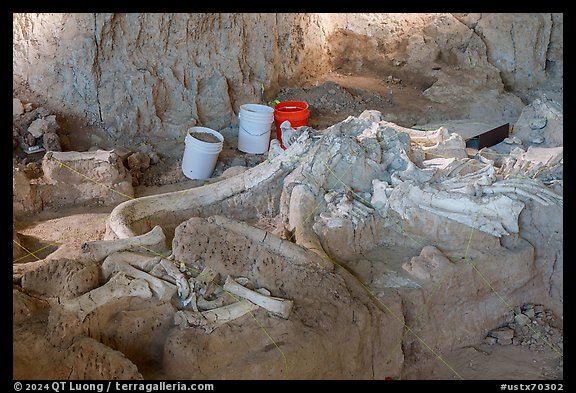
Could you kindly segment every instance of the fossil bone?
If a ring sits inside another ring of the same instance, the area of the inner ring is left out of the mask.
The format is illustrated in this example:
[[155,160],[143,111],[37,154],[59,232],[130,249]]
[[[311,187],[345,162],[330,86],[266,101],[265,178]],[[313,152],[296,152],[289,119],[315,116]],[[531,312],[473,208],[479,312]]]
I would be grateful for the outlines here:
[[161,300],[167,300],[173,297],[176,292],[176,286],[168,282],[139,269],[132,265],[130,257],[134,258],[134,256],[128,256],[125,254],[132,254],[125,252],[112,254],[106,258],[102,264],[103,277],[108,280],[116,274],[120,272],[128,276],[146,281],[155,296]]
[[130,279],[123,273],[116,274],[104,285],[86,293],[79,297],[63,302],[62,306],[65,310],[74,314],[82,321],[91,313],[95,311],[100,307],[123,298],[130,297],[137,297],[147,299],[152,298],[152,293],[147,282],[141,278]]
[[250,300],[253,303],[287,320],[293,306],[293,301],[275,297],[265,296],[258,292],[249,289],[237,283],[232,277],[228,276],[223,287],[225,291],[227,291],[234,295]]
[[175,280],[178,290],[178,294],[181,299],[188,299],[191,291],[190,284],[185,275],[181,272],[178,269],[173,263],[173,262],[167,259],[161,259],[160,264],[165,270],[167,274]]
[[244,299],[228,305],[213,309],[201,312],[197,311],[181,310],[177,311],[174,316],[174,323],[182,328],[195,327],[204,329],[206,333],[210,333],[217,328],[231,321],[239,318],[248,313],[257,310],[258,306],[245,299]]
[[406,219],[410,219],[411,215],[410,211],[412,207],[418,207],[425,210],[461,223],[498,237],[511,233],[519,233],[518,218],[521,211],[525,206],[523,202],[513,199],[505,195],[498,195],[478,197],[471,197],[464,194],[428,189],[423,190],[419,187],[409,183],[403,183],[395,187],[390,197],[390,207]]
[[160,226],[156,226],[151,230],[143,235],[129,237],[121,239],[109,240],[101,240],[89,241],[82,244],[81,248],[84,256],[93,261],[100,261],[115,252],[124,251],[141,251],[150,250],[156,252],[165,252],[166,248],[164,232]]
[[201,313],[206,320],[216,328],[226,323],[241,317],[246,314],[258,309],[258,306],[246,299],[242,299],[231,304],[214,309],[201,312]]

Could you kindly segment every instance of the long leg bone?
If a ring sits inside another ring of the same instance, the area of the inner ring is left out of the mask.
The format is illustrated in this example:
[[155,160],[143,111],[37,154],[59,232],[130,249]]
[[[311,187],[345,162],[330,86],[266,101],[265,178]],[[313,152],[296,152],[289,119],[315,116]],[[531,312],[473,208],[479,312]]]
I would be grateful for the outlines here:
[[83,243],[81,247],[83,254],[91,260],[100,261],[115,252],[124,251],[144,251],[150,249],[156,252],[162,252],[166,251],[165,236],[161,226],[155,226],[152,230],[145,234],[128,238],[112,240],[101,240],[91,241]]
[[115,302],[127,297],[139,297],[145,299],[152,297],[152,293],[147,282],[141,279],[130,279],[125,274],[120,273],[115,275],[104,285],[86,293],[81,296],[62,303],[62,305],[65,310],[74,314],[82,321],[90,314],[106,304]]
[[251,290],[239,284],[229,276],[228,276],[223,287],[225,291],[227,291],[234,295],[236,295],[249,300],[253,303],[287,320],[293,305],[293,301],[280,298],[266,296]]

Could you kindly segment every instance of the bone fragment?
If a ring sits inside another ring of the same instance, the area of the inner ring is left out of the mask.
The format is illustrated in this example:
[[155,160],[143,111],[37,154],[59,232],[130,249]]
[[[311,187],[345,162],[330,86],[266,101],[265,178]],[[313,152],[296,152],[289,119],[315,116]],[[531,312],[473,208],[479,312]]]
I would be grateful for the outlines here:
[[161,259],[160,264],[165,270],[167,274],[175,280],[178,290],[178,294],[181,299],[188,299],[190,295],[191,290],[190,285],[186,277],[173,263],[173,262],[167,259]]
[[143,280],[147,282],[154,295],[161,300],[169,300],[176,292],[176,286],[168,282],[154,276],[133,266],[120,258],[128,253],[116,253],[107,257],[102,264],[102,270],[103,276],[106,280],[110,280],[116,273],[122,273],[127,276]]
[[228,305],[214,309],[205,311],[201,313],[208,322],[216,328],[226,323],[241,317],[250,312],[257,310],[258,306],[246,299],[244,299]]
[[225,291],[227,291],[234,295],[236,295],[249,300],[253,303],[287,320],[293,305],[293,301],[275,297],[265,296],[255,291],[249,289],[239,284],[229,276],[228,276],[223,287]]
[[166,248],[164,232],[160,226],[155,226],[152,230],[145,234],[128,238],[111,240],[101,240],[91,241],[83,243],[81,247],[83,254],[93,261],[100,261],[115,252],[124,251],[142,251],[151,250],[155,252],[164,252]]
[[78,316],[79,320],[82,321],[91,313],[108,303],[114,302],[125,297],[139,297],[144,299],[148,299],[152,297],[152,293],[147,282],[140,278],[132,279],[128,278],[125,274],[120,273],[115,275],[104,285],[86,293],[81,296],[62,303],[64,309]]

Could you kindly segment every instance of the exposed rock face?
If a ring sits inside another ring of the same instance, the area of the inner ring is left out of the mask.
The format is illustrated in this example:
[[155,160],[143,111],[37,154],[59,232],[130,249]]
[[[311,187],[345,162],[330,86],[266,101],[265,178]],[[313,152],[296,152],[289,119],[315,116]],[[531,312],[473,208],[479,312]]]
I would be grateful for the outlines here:
[[14,74],[27,82],[31,89],[45,96],[53,105],[66,107],[64,112],[82,117],[95,124],[101,124],[111,136],[133,135],[137,132],[164,133],[170,136],[181,136],[195,122],[218,129],[235,120],[240,105],[249,102],[260,102],[261,84],[267,89],[315,70],[315,42],[322,40],[316,33],[315,17],[304,14],[158,14],[15,14],[14,19]]
[[[262,86],[269,100],[280,86],[307,81],[336,67],[355,72],[374,70],[419,84],[429,98],[439,102],[467,101],[474,116],[503,112],[505,118],[517,116],[522,106],[517,98],[504,91],[504,86],[515,91],[526,90],[552,78],[562,79],[563,14],[435,14],[14,14],[13,66],[15,79],[25,81],[32,90],[45,97],[49,104],[68,116],[78,116],[91,124],[100,125],[111,135],[117,137],[149,133],[181,138],[189,126],[199,123],[217,129],[236,122],[240,104],[262,101]],[[20,108],[15,101],[14,113],[20,113]],[[485,97],[470,100],[471,94]]]
[[[553,21],[551,14],[533,14],[523,13],[519,14],[482,14],[473,30],[486,42],[488,60],[500,70],[503,82],[515,90],[522,90],[536,86],[547,78],[546,71],[547,61]],[[553,59],[557,57],[552,53]]]

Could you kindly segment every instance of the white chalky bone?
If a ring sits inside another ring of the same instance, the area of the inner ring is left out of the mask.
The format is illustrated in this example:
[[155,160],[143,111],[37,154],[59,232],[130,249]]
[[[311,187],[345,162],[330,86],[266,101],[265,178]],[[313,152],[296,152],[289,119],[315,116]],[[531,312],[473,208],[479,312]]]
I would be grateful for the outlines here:
[[195,280],[191,277],[188,281],[190,288],[190,293],[188,297],[187,298],[182,300],[182,303],[185,307],[189,305],[194,311],[198,311],[197,301],[197,297],[195,292],[194,290],[195,284]]
[[100,261],[115,252],[124,251],[142,251],[151,250],[157,252],[163,252],[166,248],[164,232],[160,226],[155,226],[152,230],[142,235],[120,239],[112,240],[103,240],[89,241],[82,244],[81,248],[83,253],[91,260]]
[[178,290],[178,294],[181,300],[188,299],[190,295],[191,290],[190,285],[186,277],[173,263],[173,262],[167,259],[161,259],[160,264],[165,270],[167,274],[175,280]]
[[257,310],[258,306],[245,299],[244,299],[222,307],[200,312],[196,311],[182,310],[177,311],[174,316],[174,323],[182,328],[192,327],[201,328],[209,335],[212,331],[228,322],[232,321],[241,317],[248,313]]
[[216,328],[226,323],[241,317],[250,312],[257,310],[259,306],[246,299],[244,299],[228,305],[214,309],[205,311],[201,313],[208,322]]
[[412,208],[416,206],[430,212],[461,223],[498,237],[512,233],[519,233],[518,216],[524,207],[524,203],[504,195],[470,197],[465,194],[442,191],[431,188],[422,188],[409,183],[404,183],[394,188],[390,200],[390,207],[404,218],[410,220]]
[[293,301],[275,297],[265,296],[255,291],[253,291],[239,284],[229,276],[228,276],[223,287],[225,291],[227,291],[234,295],[236,295],[249,300],[253,303],[287,320],[293,305]]
[[116,253],[107,257],[102,264],[103,277],[108,280],[116,274],[120,272],[128,276],[146,281],[154,294],[157,297],[161,300],[166,300],[171,299],[176,292],[176,286],[168,282],[154,276],[131,265],[129,261],[120,259],[128,253]]
[[563,197],[553,192],[543,185],[527,179],[508,179],[494,183],[491,187],[483,187],[483,193],[488,194],[496,194],[503,193],[512,196],[516,195],[531,199],[545,206],[556,204],[563,207]]

